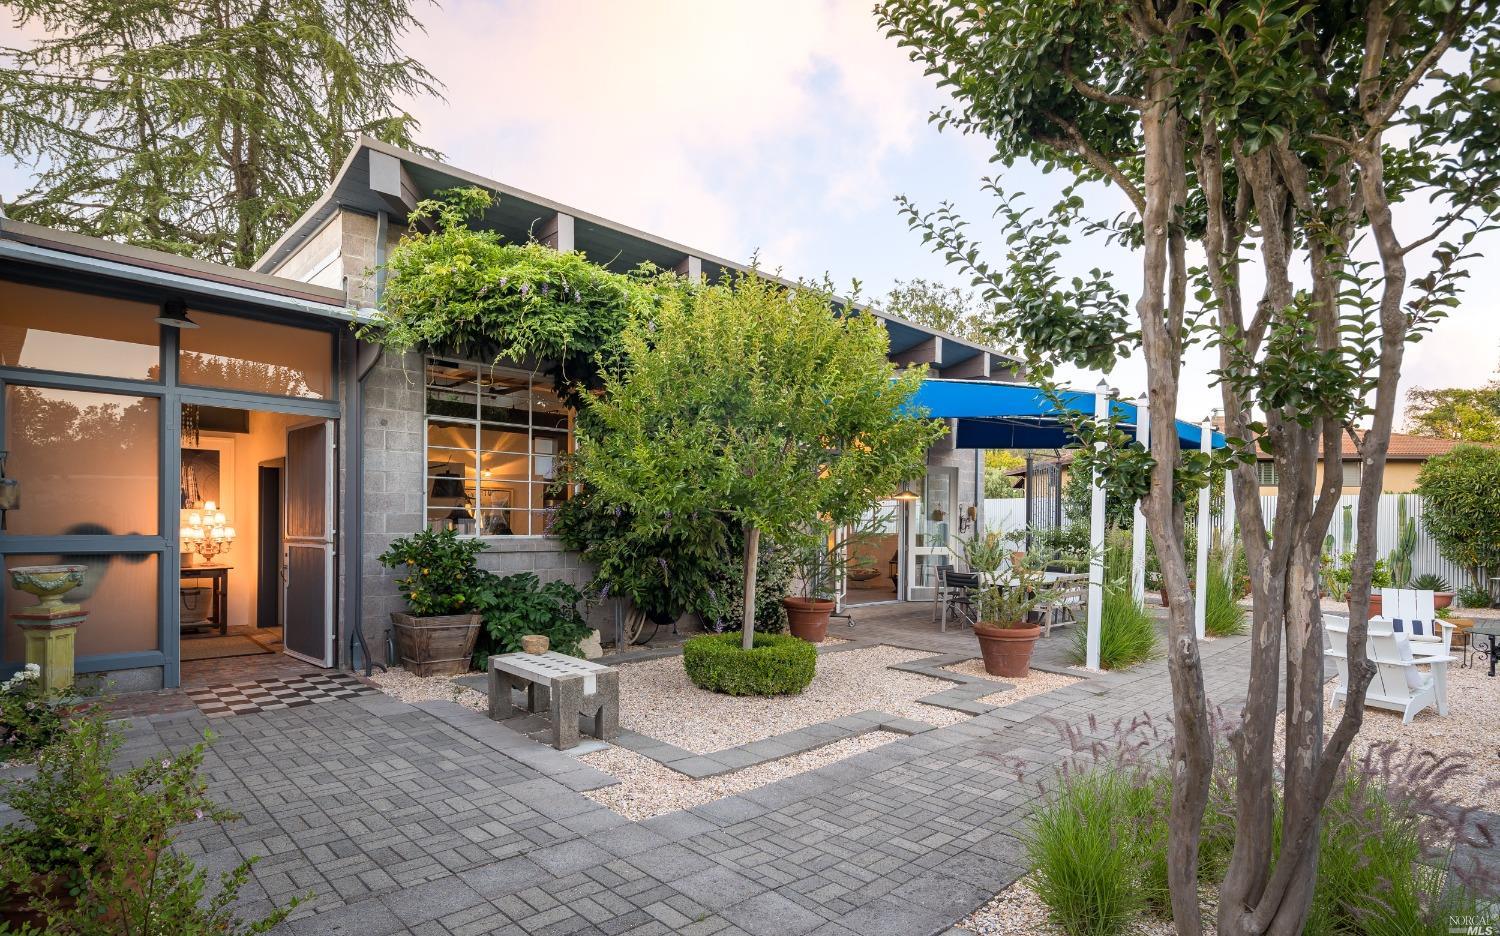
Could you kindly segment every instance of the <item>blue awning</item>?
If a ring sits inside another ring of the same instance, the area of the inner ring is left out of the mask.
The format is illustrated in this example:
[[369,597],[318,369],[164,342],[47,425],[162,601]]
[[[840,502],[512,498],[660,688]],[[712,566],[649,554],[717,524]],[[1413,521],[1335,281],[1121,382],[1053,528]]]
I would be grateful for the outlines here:
[[[1094,393],[1083,391],[1061,391],[1055,401],[1037,387],[977,381],[926,379],[912,399],[911,406],[925,409],[932,418],[958,419],[955,446],[962,448],[989,449],[1058,449],[1077,442],[1061,416],[1067,411],[1092,416],[1095,405]],[[1201,446],[1201,427],[1196,424],[1177,419],[1178,435],[1182,448],[1196,450]],[[1136,425],[1136,404],[1114,399],[1110,411],[1125,429]],[[1216,449],[1225,445],[1223,433],[1213,432],[1210,445]]]

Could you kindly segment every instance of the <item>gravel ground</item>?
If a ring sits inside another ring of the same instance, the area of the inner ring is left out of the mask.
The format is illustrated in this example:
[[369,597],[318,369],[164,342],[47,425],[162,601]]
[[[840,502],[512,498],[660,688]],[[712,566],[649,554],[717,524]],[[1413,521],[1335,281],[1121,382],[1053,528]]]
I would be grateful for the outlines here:
[[434,700],[453,701],[480,712],[488,713],[488,702],[485,694],[453,683],[450,677],[419,677],[401,668],[393,668],[383,672],[375,672],[368,678],[386,693],[401,701],[411,703]]
[[877,731],[840,741],[800,754],[715,777],[693,780],[635,752],[616,747],[584,755],[579,760],[616,777],[621,783],[582,794],[634,822],[670,812],[689,808],[734,795],[821,767],[892,742],[903,737],[897,733]]
[[[959,923],[957,927],[984,936],[1066,936],[1066,930],[1048,921],[1046,906],[1030,885],[1028,878],[1022,878]],[[1123,936],[1174,936],[1175,930],[1171,922],[1142,914],[1123,929]],[[1205,923],[1204,934],[1212,934],[1212,894],[1204,893]]]
[[980,702],[991,705],[1002,706],[1054,690],[1079,681],[1075,677],[1032,669],[1026,678],[995,677],[985,671],[981,659],[976,658],[948,666],[943,669],[959,674],[1006,682],[1013,685],[1013,689],[980,698]]
[[[1500,677],[1490,679],[1485,668],[1463,669],[1450,665],[1448,673],[1449,714],[1445,718],[1430,708],[1416,715],[1410,724],[1402,725],[1400,713],[1367,706],[1364,720],[1350,751],[1351,758],[1360,758],[1372,744],[1394,741],[1403,746],[1465,757],[1471,769],[1448,779],[1443,792],[1460,805],[1492,808],[1500,782],[1500,756],[1483,726],[1491,722],[1500,706]],[[1325,686],[1325,723],[1327,731],[1331,731],[1343,709],[1331,707],[1333,679]],[[1277,737],[1279,758],[1285,713],[1278,717]]]
[[961,722],[970,716],[914,701],[953,686],[948,681],[887,669],[891,665],[932,656],[931,652],[882,646],[820,656],[814,681],[800,695],[765,698],[728,696],[701,690],[690,682],[679,657],[620,665],[621,726],[697,753],[708,753],[758,740],[866,710],[878,710],[940,726]]

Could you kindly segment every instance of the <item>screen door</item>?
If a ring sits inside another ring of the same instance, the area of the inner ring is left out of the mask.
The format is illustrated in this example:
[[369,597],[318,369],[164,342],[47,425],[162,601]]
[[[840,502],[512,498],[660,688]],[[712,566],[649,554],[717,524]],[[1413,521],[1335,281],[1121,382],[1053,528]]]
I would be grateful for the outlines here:
[[334,664],[334,538],[333,427],[331,421],[323,420],[287,428],[283,532],[283,586],[282,591],[285,653],[327,668]]

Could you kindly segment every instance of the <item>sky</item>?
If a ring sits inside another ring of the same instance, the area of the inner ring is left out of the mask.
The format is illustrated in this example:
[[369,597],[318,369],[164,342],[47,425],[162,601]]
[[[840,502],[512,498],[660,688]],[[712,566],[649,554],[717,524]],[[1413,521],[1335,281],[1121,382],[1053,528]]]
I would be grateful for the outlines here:
[[[425,32],[408,37],[406,48],[446,84],[445,99],[409,102],[422,124],[421,138],[456,166],[718,255],[745,260],[758,253],[763,266],[795,278],[828,276],[843,289],[857,279],[865,296],[880,296],[897,281],[920,277],[963,287],[967,282],[922,244],[897,213],[894,196],[906,194],[926,210],[948,199],[959,207],[982,242],[999,245],[1001,235],[981,179],[992,174],[1039,206],[1048,204],[1066,180],[1025,165],[999,167],[986,140],[934,129],[927,116],[944,101],[934,84],[877,26],[869,0],[614,0],[554,0],[545,4],[499,0],[448,0],[441,6],[415,4]],[[1500,363],[1500,318],[1492,312],[1500,276],[1494,264],[1481,264],[1474,272],[1461,309],[1407,354],[1403,386],[1479,386],[1491,377]],[[1065,275],[1101,268],[1131,297],[1138,293],[1141,264],[1129,251],[1079,239],[1064,250]],[[1198,420],[1219,404],[1219,391],[1210,385],[1210,356],[1199,350],[1186,358],[1179,417]],[[1131,399],[1144,389],[1144,366],[1137,356],[1103,377]],[[1106,218],[1128,207],[1119,192],[1100,186],[1087,193],[1090,213]],[[0,193],[11,197],[24,186],[27,168],[0,161]],[[1093,387],[1102,375],[1070,371],[1063,376],[1079,387]],[[1423,206],[1402,207],[1398,220],[1421,222]],[[0,42],[11,45],[17,37],[0,23]],[[1487,246],[1500,252],[1500,236],[1490,235]]]

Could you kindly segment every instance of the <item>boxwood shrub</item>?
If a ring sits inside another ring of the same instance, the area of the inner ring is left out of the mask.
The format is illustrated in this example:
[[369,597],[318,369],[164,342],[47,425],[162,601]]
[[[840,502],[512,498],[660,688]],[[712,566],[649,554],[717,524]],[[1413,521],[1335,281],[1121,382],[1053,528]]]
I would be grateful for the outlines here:
[[684,644],[683,659],[688,676],[700,688],[732,695],[757,695],[764,696],[799,693],[810,683],[815,673],[817,651],[815,645],[789,635],[755,633],[751,650],[741,648],[742,635],[738,633],[699,635]]

